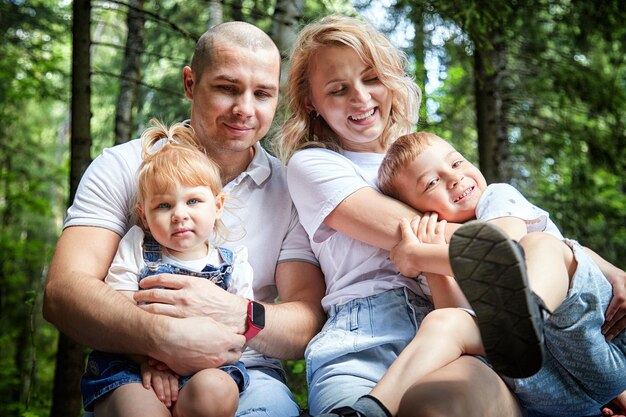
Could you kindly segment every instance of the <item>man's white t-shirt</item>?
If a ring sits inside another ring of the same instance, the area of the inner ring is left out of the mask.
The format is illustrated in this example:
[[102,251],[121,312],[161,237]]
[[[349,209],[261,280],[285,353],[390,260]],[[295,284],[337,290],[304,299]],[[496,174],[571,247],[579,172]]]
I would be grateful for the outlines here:
[[[254,279],[253,289],[256,301],[275,302],[277,295],[275,280],[275,270],[278,263],[290,261],[303,261],[318,265],[305,232],[299,222],[297,212],[289,195],[284,167],[278,159],[270,155],[258,143],[254,145],[255,155],[246,170],[224,187],[227,198],[222,220],[232,234],[222,246],[232,250],[241,245],[248,247],[249,262],[253,269]],[[93,226],[105,228],[123,236],[136,223],[134,212],[138,168],[142,162],[141,140],[137,139],[120,145],[105,149],[89,166],[82,178],[72,205],[68,210],[64,227],[79,226]],[[270,359],[248,348],[243,357],[246,366],[268,363]],[[301,279],[296,275],[291,279]]]
[[322,301],[323,308],[327,311],[331,305],[345,303],[353,299],[370,296],[392,289],[407,287],[417,294],[423,295],[415,279],[404,277],[397,270],[394,263],[390,260],[388,251],[360,242],[330,228],[323,224],[326,217],[347,197],[361,188],[368,187],[376,189],[376,176],[384,154],[352,152],[345,151],[341,154],[325,149],[307,149],[296,152],[289,161],[287,171],[289,190],[299,214],[300,220],[310,238],[312,248],[319,261],[326,280],[326,294]]

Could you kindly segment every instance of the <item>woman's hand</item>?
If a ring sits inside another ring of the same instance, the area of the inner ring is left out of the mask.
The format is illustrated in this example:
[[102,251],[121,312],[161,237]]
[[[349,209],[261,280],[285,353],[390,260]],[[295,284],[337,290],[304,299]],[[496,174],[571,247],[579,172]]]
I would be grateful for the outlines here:
[[607,280],[609,281],[613,289],[613,295],[605,313],[605,322],[602,327],[602,332],[605,336],[607,341],[610,341],[626,328],[626,273],[616,267],[616,273],[610,275],[606,275]]

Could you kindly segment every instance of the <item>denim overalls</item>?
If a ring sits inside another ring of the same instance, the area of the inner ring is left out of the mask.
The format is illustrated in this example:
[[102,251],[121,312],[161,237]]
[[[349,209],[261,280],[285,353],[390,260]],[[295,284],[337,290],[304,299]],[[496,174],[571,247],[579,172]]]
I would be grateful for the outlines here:
[[[83,404],[86,411],[93,411],[94,401],[122,385],[130,383],[142,383],[140,366],[125,355],[96,351],[92,351],[88,358],[86,370],[81,380],[81,390],[83,398]],[[207,279],[224,289],[229,287],[232,274],[233,253],[228,249],[219,246],[218,250],[223,262],[220,266],[215,266],[207,264],[201,272],[195,272],[170,264],[162,262],[161,247],[152,236],[146,234],[143,241],[143,258],[145,265],[139,276],[139,280],[151,275],[165,273],[194,276]],[[249,385],[249,377],[242,361],[237,363],[220,367],[232,377],[238,385],[240,393]],[[179,390],[191,379],[192,375],[179,378]]]

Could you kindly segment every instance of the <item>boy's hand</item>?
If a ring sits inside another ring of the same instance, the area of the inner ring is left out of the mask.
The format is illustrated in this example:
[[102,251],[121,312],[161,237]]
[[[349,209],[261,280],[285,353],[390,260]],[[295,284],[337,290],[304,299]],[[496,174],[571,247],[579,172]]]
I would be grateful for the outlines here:
[[419,275],[422,271],[417,268],[413,265],[413,259],[421,244],[420,241],[416,235],[417,229],[414,229],[407,219],[402,219],[400,225],[402,236],[401,241],[394,247],[390,250],[390,258],[395,264],[400,273],[401,273],[407,277],[414,277]]
[[416,217],[411,222],[411,227],[418,238],[420,242],[432,244],[446,244],[445,231],[447,222],[444,220],[438,221],[438,214],[435,212],[428,212]]
[[166,407],[170,408],[178,399],[178,382],[179,376],[170,370],[157,370],[146,361],[141,364],[141,374],[144,388],[148,390],[152,388],[158,398]]

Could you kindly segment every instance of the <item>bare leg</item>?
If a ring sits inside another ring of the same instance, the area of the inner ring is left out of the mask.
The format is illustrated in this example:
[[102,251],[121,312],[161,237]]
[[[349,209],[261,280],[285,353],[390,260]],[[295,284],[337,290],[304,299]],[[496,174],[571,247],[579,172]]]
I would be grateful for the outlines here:
[[132,417],[143,416],[166,417],[171,417],[170,411],[157,397],[154,391],[145,389],[140,383],[130,383],[119,387],[95,403],[94,414],[97,417],[103,416],[110,417]]
[[472,356],[463,356],[450,364],[428,375],[412,386],[405,394],[400,405],[398,417],[520,417],[522,413],[519,404],[504,382],[484,363]]
[[403,395],[409,387],[430,373],[441,368],[454,361],[464,354],[483,354],[482,345],[479,332],[472,316],[465,311],[455,308],[437,309],[427,315],[420,326],[416,336],[398,357],[370,394],[382,402],[392,415],[396,415]]
[[173,417],[233,417],[237,410],[239,399],[239,391],[237,385],[230,375],[219,369],[205,369],[195,374],[183,388],[180,392],[178,400],[174,406],[173,413]]
[[524,249],[529,286],[544,302],[550,311],[554,311],[564,300],[570,285],[570,281],[575,272],[577,264],[572,251],[564,242],[552,235],[545,233],[530,233],[522,238],[519,243]]

